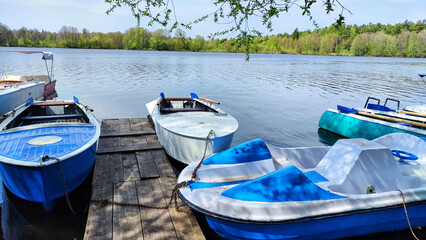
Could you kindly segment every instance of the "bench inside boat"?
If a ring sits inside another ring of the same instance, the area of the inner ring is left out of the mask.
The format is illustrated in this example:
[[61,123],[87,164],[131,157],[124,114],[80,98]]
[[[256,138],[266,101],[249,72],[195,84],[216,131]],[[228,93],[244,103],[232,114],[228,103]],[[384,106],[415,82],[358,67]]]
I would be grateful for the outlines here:
[[7,125],[6,129],[22,126],[44,123],[72,122],[85,123],[89,123],[89,119],[82,109],[77,105],[73,102],[43,102],[39,103],[34,103],[27,109],[17,116],[11,123]]
[[211,107],[193,99],[194,98],[186,97],[168,97],[161,100],[159,104],[160,113],[163,114],[175,113],[180,112],[211,112],[218,113],[218,111],[217,111]]

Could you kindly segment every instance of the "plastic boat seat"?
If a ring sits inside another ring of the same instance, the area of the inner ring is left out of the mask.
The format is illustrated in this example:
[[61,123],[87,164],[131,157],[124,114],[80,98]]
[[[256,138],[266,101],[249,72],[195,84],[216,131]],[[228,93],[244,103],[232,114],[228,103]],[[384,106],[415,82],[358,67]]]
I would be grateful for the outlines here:
[[334,182],[334,185],[330,185],[329,189],[338,192],[353,194],[366,194],[367,190],[372,186],[375,192],[379,192],[392,191],[396,189],[404,189],[410,186],[399,170],[396,160],[391,154],[390,149],[379,144],[363,139],[341,139],[335,144],[320,162],[315,170],[328,179]]

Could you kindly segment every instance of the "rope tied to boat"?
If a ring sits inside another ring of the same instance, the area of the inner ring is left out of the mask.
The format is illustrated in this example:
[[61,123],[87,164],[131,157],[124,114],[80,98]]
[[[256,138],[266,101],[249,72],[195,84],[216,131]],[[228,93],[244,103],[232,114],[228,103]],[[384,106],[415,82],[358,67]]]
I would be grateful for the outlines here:
[[409,219],[406,207],[405,200],[403,192],[399,189],[395,189],[400,192],[402,199],[403,206],[405,214],[411,233],[416,240],[420,240],[415,234],[413,230],[410,222]]
[[41,158],[41,159],[43,162],[49,160],[56,160],[58,163],[60,171],[62,181],[65,195],[68,206],[70,210],[73,215],[77,215],[77,212],[73,209],[68,193],[66,186],[66,184],[63,169],[62,164],[60,159],[55,157],[50,157],[47,155]]
[[96,199],[92,199],[91,202],[100,206],[101,207],[103,207],[109,204],[128,207],[140,207],[152,209],[168,209],[174,202],[175,209],[177,212],[181,212],[189,214],[191,214],[191,211],[188,211],[179,209],[179,206],[177,200],[178,192],[180,188],[188,186],[189,182],[190,182],[194,181],[196,177],[196,173],[204,160],[206,156],[208,143],[212,135],[213,136],[214,136],[214,132],[215,131],[211,130],[210,131],[206,138],[205,146],[203,155],[199,163],[192,173],[192,177],[191,180],[187,181],[183,181],[179,183],[176,184],[172,191],[172,193],[169,202],[164,206],[159,207],[157,206],[151,206],[139,203],[125,203],[114,201],[107,199],[100,200]]
[[201,159],[196,167],[193,172],[191,176],[191,182],[195,181],[197,174],[196,174],[198,170],[201,166],[202,163],[205,159],[207,151],[208,143],[210,139],[211,136],[214,136],[214,131],[212,130],[211,129],[206,138],[205,146],[203,155]]

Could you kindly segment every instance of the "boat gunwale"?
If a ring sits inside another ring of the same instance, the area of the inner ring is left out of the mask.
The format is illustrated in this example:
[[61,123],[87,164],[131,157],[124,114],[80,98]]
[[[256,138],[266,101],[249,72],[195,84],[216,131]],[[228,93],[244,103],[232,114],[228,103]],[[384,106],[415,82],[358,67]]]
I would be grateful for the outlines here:
[[[247,224],[247,223],[264,225],[271,224],[275,225],[280,224],[302,222],[319,220],[337,217],[347,216],[384,210],[400,208],[404,206],[408,207],[421,205],[426,204],[426,200],[421,200],[401,203],[397,204],[382,206],[369,208],[365,208],[356,210],[344,211],[318,215],[314,216],[306,216],[302,217],[283,220],[279,220],[271,221],[263,220],[255,221],[257,220],[244,219],[227,216],[221,214],[215,213],[192,203],[186,198],[183,193],[179,189],[178,194],[183,202],[195,210],[203,214],[219,219],[232,222],[238,223],[242,223]],[[426,187],[423,187],[425,191]],[[267,204],[272,204],[270,203],[264,203]],[[400,190],[403,192],[405,190]]]
[[[170,130],[170,129],[165,127],[159,123],[157,120],[157,124],[163,129],[171,133],[178,135],[182,137],[194,139],[201,140],[206,140],[207,135],[204,137],[198,137],[196,136],[183,134],[175,131]],[[235,131],[232,132],[225,135],[216,135],[216,132],[215,132],[213,137],[210,137],[210,139],[218,138],[222,137],[226,137],[235,133],[238,129],[239,125],[237,121],[235,119],[236,123],[236,127]]]

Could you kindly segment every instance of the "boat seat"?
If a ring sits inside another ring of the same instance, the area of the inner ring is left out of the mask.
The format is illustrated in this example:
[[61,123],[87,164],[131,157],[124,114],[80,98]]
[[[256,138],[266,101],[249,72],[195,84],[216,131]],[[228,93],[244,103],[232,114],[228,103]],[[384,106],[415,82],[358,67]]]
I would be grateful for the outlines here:
[[365,194],[369,186],[373,186],[376,192],[381,192],[392,191],[396,189],[405,189],[410,187],[403,176],[399,169],[396,161],[391,153],[390,149],[374,142],[363,139],[339,139],[336,143],[318,164],[315,170],[334,183],[328,187],[330,190],[343,193],[356,194]]
[[22,120],[37,120],[52,119],[56,119],[73,118],[79,118],[83,116],[80,114],[64,114],[62,115],[57,115],[39,116],[34,116],[22,117]]
[[161,112],[164,113],[182,112],[191,112],[200,111],[204,111],[203,109],[199,108],[161,108]]

